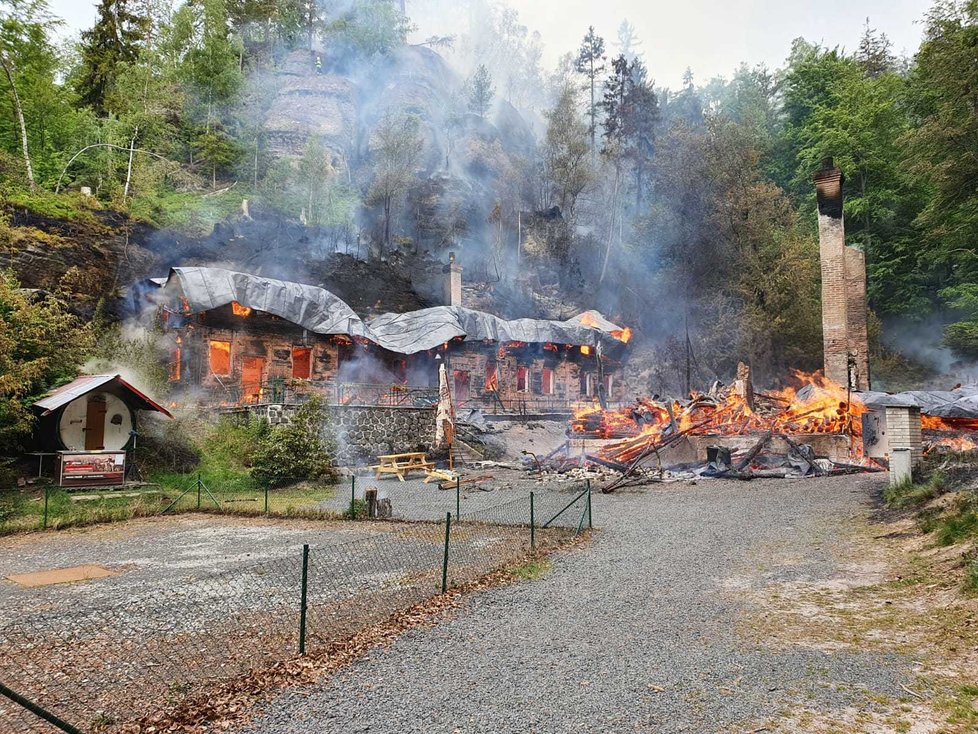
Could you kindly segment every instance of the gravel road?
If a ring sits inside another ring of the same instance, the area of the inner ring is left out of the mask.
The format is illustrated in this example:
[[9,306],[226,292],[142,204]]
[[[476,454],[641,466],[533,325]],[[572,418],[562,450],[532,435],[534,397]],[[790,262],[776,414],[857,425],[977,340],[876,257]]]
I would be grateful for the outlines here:
[[[747,591],[786,581],[827,580],[839,573],[846,519],[866,516],[881,479],[861,476],[798,481],[702,482],[694,486],[676,484],[611,496],[594,496],[595,525],[602,527],[590,544],[555,558],[553,569],[542,578],[476,595],[451,620],[429,629],[415,630],[315,687],[285,691],[266,704],[242,734],[289,734],[375,732],[689,732],[738,731],[800,702],[819,711],[867,705],[872,695],[897,696],[910,680],[910,661],[895,655],[847,651],[828,652],[801,646],[762,645],[738,632],[748,609]],[[790,558],[772,549],[791,548]]]

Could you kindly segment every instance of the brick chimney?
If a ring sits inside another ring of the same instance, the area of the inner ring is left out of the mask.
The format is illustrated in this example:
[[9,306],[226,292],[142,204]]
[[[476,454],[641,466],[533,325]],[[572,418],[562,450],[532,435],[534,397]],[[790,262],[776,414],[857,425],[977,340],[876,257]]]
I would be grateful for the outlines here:
[[443,272],[447,276],[445,280],[445,304],[451,306],[462,306],[462,267],[456,263],[454,252],[449,252],[449,263],[443,268]]
[[829,379],[857,390],[870,390],[868,331],[868,316],[865,256],[861,251],[845,244],[842,189],[844,178],[841,170],[834,166],[832,159],[826,159],[814,178],[817,196],[820,250],[824,372]]

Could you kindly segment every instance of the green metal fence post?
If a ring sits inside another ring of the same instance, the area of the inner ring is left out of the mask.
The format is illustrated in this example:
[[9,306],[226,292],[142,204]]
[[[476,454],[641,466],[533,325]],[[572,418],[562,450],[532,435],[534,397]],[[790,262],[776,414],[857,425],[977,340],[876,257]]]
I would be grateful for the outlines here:
[[202,485],[201,476],[198,472],[196,481],[197,485],[197,510],[201,509],[201,495]]
[[351,478],[351,491],[350,510],[351,520],[356,520],[355,505],[355,491],[356,478],[354,474]]
[[44,490],[44,501],[43,524],[43,529],[46,529],[48,525],[49,494],[49,485],[45,483]]
[[587,509],[588,525],[589,529],[593,528],[592,519],[592,506],[591,499],[592,501],[591,481],[589,478],[587,481],[587,488],[588,492],[587,497]]
[[442,593],[447,592],[449,553],[450,536],[451,514],[450,512],[446,514],[446,526],[442,573]]
[[6,686],[0,683],[0,694],[54,726],[67,734],[83,734],[80,730],[69,724],[32,701],[22,696]]
[[456,479],[456,521],[460,520],[460,484],[461,480],[459,476]]
[[269,512],[269,488],[267,483],[264,488],[264,512],[267,516]]
[[303,548],[301,586],[300,614],[299,637],[299,654],[304,656],[305,652],[306,631],[307,609],[308,568],[310,546],[304,543]]
[[530,495],[530,521],[531,543],[531,549],[535,549],[535,522],[534,499],[534,494],[531,490]]

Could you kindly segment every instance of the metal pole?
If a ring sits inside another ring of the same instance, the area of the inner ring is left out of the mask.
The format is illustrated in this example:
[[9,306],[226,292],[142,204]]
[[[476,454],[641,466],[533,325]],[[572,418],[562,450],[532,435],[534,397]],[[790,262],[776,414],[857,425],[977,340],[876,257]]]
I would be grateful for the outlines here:
[[201,509],[201,491],[202,487],[201,476],[199,472],[197,475],[197,510]]
[[535,549],[535,522],[534,499],[534,494],[531,490],[530,495],[530,519],[531,541],[531,549]]
[[269,488],[267,483],[264,488],[264,512],[267,516],[269,512]]
[[67,734],[83,734],[80,730],[69,724],[28,699],[15,692],[0,682],[0,693],[14,702]]
[[355,489],[356,479],[355,475],[351,477],[351,493],[350,510],[351,520],[356,520],[355,507]]
[[446,526],[442,575],[442,593],[447,592],[449,553],[450,534],[451,516],[450,512],[446,514]]
[[299,654],[304,656],[305,650],[307,607],[308,567],[310,545],[304,543],[303,548],[300,611],[299,642]]
[[592,500],[591,481],[589,478],[587,481],[587,488],[588,492],[587,497],[587,509],[588,525],[589,529],[593,529],[592,518]]
[[457,522],[460,518],[460,477],[456,477],[456,515],[455,515]]
[[44,501],[43,524],[43,529],[46,529],[48,525],[49,492],[49,485],[45,484],[44,491]]

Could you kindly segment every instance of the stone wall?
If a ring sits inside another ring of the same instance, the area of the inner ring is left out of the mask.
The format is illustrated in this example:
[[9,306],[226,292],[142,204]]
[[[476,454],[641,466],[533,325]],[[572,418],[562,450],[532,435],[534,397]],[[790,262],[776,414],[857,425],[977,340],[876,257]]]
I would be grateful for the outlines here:
[[[372,463],[377,455],[415,451],[430,451],[434,440],[435,428],[435,409],[429,408],[338,406],[329,406],[330,424],[328,428],[337,441],[337,463],[343,465],[354,465]],[[251,416],[266,419],[272,425],[288,424],[297,409],[296,405],[264,404],[246,408]]]

